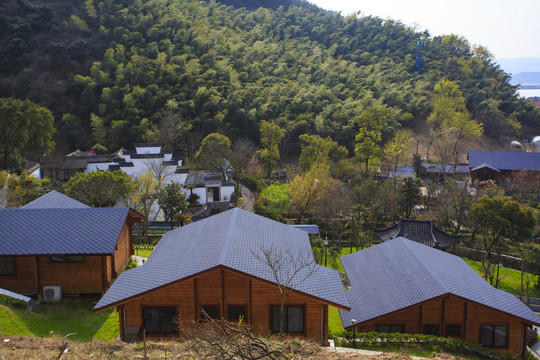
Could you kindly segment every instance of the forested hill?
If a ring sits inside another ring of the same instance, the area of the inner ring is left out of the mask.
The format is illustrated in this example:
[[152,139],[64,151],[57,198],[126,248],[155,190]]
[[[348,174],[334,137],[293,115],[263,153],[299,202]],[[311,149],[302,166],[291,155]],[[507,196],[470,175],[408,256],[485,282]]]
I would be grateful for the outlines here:
[[[455,36],[435,37],[419,33],[399,22],[372,17],[344,17],[333,12],[323,11],[300,0],[275,8],[241,9],[219,3],[178,0],[7,0],[0,3],[0,97],[27,98],[51,109],[56,117],[56,142],[63,150],[88,149],[98,143],[112,151],[140,140],[150,125],[159,121],[165,108],[180,112],[185,120],[193,125],[192,133],[201,135],[218,130],[231,138],[246,137],[258,141],[259,125],[262,120],[274,122],[285,129],[288,152],[298,152],[299,134],[308,133],[329,136],[348,148],[353,150],[358,117],[367,106],[379,103],[391,109],[393,114],[383,133],[383,142],[399,126],[410,127],[425,119],[430,111],[430,96],[436,83],[443,78],[454,81],[460,86],[473,117],[484,124],[487,135],[498,135],[511,130],[510,121],[518,120],[525,125],[539,127],[538,114],[531,105],[517,98],[508,78],[485,49],[471,47],[466,40]],[[427,42],[422,54],[421,75],[417,75],[417,41],[421,37]],[[235,6],[255,1],[226,0]]]

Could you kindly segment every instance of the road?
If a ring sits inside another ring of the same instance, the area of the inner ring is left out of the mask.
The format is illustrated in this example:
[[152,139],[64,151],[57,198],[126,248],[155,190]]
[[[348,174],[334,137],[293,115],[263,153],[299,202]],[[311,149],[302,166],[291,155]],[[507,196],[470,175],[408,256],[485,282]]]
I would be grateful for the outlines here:
[[244,203],[241,208],[247,211],[254,212],[255,206],[255,194],[249,189],[243,185],[239,184],[242,195],[244,199]]
[[537,313],[540,313],[540,299],[531,298],[529,302],[529,306],[531,309],[532,310]]

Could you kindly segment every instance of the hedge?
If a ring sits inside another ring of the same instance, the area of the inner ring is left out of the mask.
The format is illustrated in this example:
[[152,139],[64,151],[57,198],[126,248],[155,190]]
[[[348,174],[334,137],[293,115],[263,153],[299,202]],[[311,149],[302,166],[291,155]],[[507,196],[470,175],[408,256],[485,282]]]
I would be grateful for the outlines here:
[[[370,346],[401,345],[405,346],[410,345],[424,345],[435,349],[439,348],[446,352],[453,353],[472,354],[482,359],[488,359],[505,360],[516,359],[512,356],[507,354],[503,354],[495,350],[484,347],[479,344],[472,344],[460,339],[449,338],[418,334],[413,335],[400,333],[389,333],[391,334],[372,332],[367,333],[360,333],[356,334],[356,341],[359,346],[365,345]],[[346,331],[339,334],[341,336],[335,339],[336,345],[347,346],[352,346],[352,333]]]

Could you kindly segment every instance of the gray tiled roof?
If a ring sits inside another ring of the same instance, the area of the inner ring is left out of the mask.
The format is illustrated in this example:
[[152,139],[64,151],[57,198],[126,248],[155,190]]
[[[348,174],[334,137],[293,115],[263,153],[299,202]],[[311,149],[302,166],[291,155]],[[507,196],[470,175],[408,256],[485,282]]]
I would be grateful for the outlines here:
[[375,235],[381,240],[386,241],[398,237],[403,237],[416,242],[433,247],[446,248],[456,243],[460,239],[460,235],[455,235],[449,234],[435,226],[432,220],[417,220],[400,218],[399,223],[384,229],[375,228]]
[[93,208],[45,209],[40,208],[36,209],[0,209],[0,255],[41,255],[109,254],[113,253],[123,226],[128,216],[129,208]]
[[540,153],[536,152],[522,152],[500,151],[468,151],[469,167],[470,169],[474,169],[482,165],[488,165],[493,168],[500,170],[505,170],[509,171],[513,170],[518,171],[525,169],[537,171],[540,171]]
[[25,209],[34,209],[57,208],[89,208],[89,206],[57,191],[54,190],[21,207]]
[[358,324],[415,304],[446,294],[452,294],[516,316],[530,323],[540,325],[540,318],[514,296],[491,286],[459,257],[400,237],[340,258],[352,288],[345,292],[353,309],[349,312],[339,311],[344,326],[349,327],[353,318]]
[[313,224],[302,225],[298,225],[294,224],[296,225],[289,225],[292,227],[305,231],[309,234],[320,234],[319,228],[317,225]]
[[[255,258],[254,253],[260,254],[262,249],[280,249],[290,251],[294,258],[305,256],[314,259],[308,235],[306,232],[243,210],[236,208],[168,232],[165,234],[146,263],[142,266],[122,273],[96,306],[95,310],[111,306],[130,298],[218,266],[224,266],[270,282],[275,283],[268,266]],[[322,266],[317,265],[317,271],[304,281],[293,288],[302,292],[342,307],[348,308],[348,304],[340,277],[339,272]]]

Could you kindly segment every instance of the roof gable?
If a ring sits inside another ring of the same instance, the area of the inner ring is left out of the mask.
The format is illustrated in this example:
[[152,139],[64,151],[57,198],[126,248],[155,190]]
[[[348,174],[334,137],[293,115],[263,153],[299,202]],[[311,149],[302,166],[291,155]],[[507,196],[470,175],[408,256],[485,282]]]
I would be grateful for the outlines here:
[[8,255],[15,256],[19,255],[102,254],[113,254],[120,234],[128,216],[129,208],[106,208],[36,209],[0,209],[0,255]]
[[351,285],[351,289],[345,292],[353,309],[349,313],[339,310],[344,326],[351,324],[351,319],[356,319],[358,324],[439,296],[450,293],[521,318],[530,323],[540,324],[540,318],[525,305],[512,295],[492,287],[459,257],[400,237],[340,258]]
[[57,208],[89,208],[91,207],[70,197],[55,190],[54,190],[37,199],[21,207],[21,208],[26,209],[34,209]]
[[[275,283],[269,268],[255,257],[254,253],[262,254],[262,249],[282,249],[290,252],[293,257],[304,256],[314,259],[308,235],[306,232],[243,210],[236,208],[169,232],[165,234],[150,257],[143,266],[123,273],[95,307],[101,309],[124,300],[194,275],[217,266],[223,266],[269,282]],[[317,265],[317,271],[297,286],[295,290],[343,307],[348,307],[339,272]]]
[[479,169],[484,167],[488,167],[493,169],[511,171],[520,171],[526,169],[536,171],[540,171],[540,152],[522,152],[500,151],[469,151],[468,154],[469,164],[469,168],[473,170]]
[[432,220],[420,220],[399,218],[399,223],[383,229],[374,228],[376,236],[384,242],[397,237],[402,237],[426,245],[433,247],[445,248],[455,244],[460,239],[460,235],[455,235],[449,234],[435,226]]

